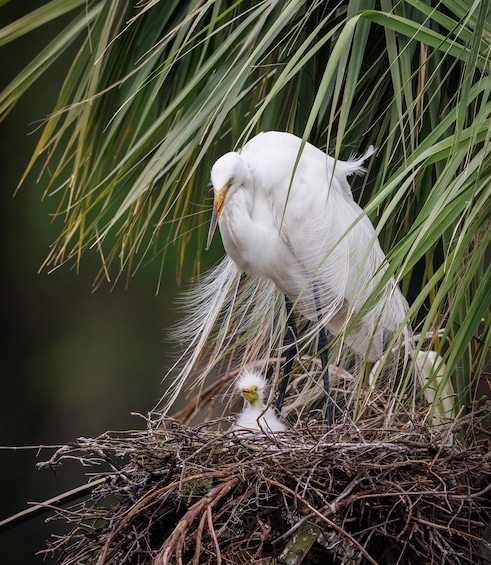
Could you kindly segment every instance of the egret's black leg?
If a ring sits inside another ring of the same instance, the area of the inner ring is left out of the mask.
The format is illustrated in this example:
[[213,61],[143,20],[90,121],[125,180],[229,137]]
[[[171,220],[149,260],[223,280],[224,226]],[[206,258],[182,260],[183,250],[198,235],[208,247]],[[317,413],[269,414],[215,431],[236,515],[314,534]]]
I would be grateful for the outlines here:
[[322,323],[322,311],[320,305],[316,286],[314,286],[314,296],[318,319],[320,327],[319,336],[319,346],[320,356],[323,378],[323,386],[327,401],[325,418],[329,433],[329,439],[330,437],[330,431],[333,423],[332,410],[332,401],[330,395],[329,370],[328,365],[329,352],[328,351],[328,341],[325,329]]
[[297,339],[295,320],[295,316],[293,312],[293,305],[289,298],[285,296],[285,303],[288,315],[287,324],[287,331],[284,340],[284,348],[286,352],[286,360],[282,378],[280,382],[279,391],[276,407],[277,414],[280,414],[285,397],[290,374],[293,364],[294,358],[296,354],[296,337]]

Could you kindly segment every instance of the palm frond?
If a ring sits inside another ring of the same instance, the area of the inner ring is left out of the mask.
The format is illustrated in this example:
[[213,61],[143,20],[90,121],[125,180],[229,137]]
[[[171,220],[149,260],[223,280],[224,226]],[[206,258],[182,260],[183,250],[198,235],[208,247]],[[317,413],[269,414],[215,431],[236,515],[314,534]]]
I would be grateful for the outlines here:
[[[127,0],[53,2],[0,30],[0,46],[36,27],[74,10],[73,19],[0,94],[0,116],[4,116],[31,85],[74,41],[78,47],[52,113],[47,117],[36,148],[25,174],[40,160],[43,164],[40,181],[55,205],[59,234],[45,262],[49,269],[67,263],[79,266],[85,253],[99,252],[102,266],[97,281],[134,273],[146,258],[164,256],[170,245],[177,245],[178,262],[194,260],[194,272],[198,275],[210,205],[207,189],[209,167],[221,153],[241,145],[256,132],[271,129],[292,131],[341,159],[371,143],[380,149],[357,194],[374,223],[390,264],[386,277],[395,277],[412,304],[409,315],[423,336],[415,351],[425,349],[424,337],[434,335],[432,346],[446,362],[443,380],[452,378],[459,393],[459,404],[471,403],[490,346],[489,273],[485,255],[490,239],[491,166],[490,151],[491,90],[490,65],[491,29],[489,3],[469,0],[444,0],[435,7],[419,0],[364,2],[236,1],[154,1],[135,6]],[[229,342],[224,349],[230,355],[241,346]]]

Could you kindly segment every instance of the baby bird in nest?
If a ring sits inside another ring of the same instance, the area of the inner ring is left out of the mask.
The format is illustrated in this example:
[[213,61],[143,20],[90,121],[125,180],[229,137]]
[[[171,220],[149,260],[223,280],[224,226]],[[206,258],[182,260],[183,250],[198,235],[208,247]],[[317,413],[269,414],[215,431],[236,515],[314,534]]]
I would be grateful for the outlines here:
[[240,391],[246,402],[242,411],[239,415],[233,428],[234,430],[245,429],[266,433],[271,432],[285,431],[287,428],[280,420],[275,413],[273,408],[264,406],[264,391],[267,385],[266,379],[259,373],[250,369],[246,368],[237,382],[235,387]]

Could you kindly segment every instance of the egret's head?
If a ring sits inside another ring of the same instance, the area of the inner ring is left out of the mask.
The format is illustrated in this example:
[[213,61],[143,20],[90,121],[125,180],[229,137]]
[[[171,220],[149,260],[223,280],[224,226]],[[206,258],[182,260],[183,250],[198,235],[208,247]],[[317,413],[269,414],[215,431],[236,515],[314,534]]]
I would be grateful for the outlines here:
[[250,369],[244,369],[240,378],[237,382],[237,388],[245,399],[252,405],[263,405],[263,392],[267,384],[265,379],[257,372],[253,371]]
[[243,177],[244,164],[239,154],[234,152],[230,152],[219,158],[212,167],[211,176],[214,194],[214,203],[212,216],[207,241],[206,250],[210,245],[225,203],[226,196],[231,188],[241,184]]

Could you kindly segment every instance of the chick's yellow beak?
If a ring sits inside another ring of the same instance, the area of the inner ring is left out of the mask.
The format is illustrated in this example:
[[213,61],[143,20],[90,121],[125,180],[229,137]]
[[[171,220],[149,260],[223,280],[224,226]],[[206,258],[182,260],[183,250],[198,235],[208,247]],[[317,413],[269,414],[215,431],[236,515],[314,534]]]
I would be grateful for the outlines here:
[[229,187],[229,183],[220,190],[214,190],[214,203],[212,215],[207,239],[206,250],[208,250],[211,244],[220,216],[222,212],[225,199]]
[[253,404],[258,401],[258,396],[257,387],[255,386],[251,386],[249,387],[244,387],[242,390],[242,394],[247,401],[251,404]]

